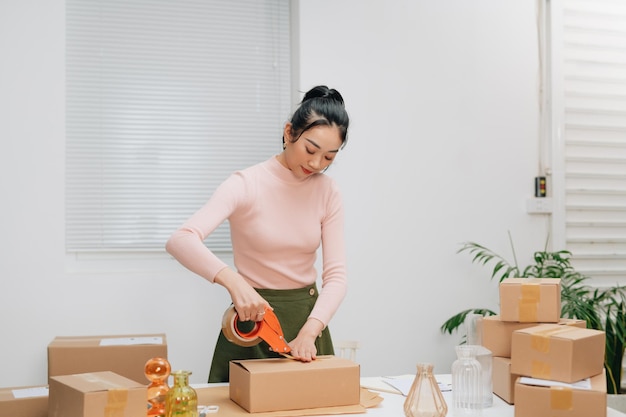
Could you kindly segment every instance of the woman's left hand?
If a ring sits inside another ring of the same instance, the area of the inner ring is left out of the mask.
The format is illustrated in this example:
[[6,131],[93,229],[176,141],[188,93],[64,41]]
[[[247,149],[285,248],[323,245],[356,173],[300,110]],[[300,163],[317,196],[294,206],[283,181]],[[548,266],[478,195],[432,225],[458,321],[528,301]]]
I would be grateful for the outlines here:
[[325,326],[318,320],[309,318],[305,324],[298,333],[297,337],[287,344],[292,348],[290,353],[294,358],[303,362],[309,362],[316,359],[317,350],[315,344],[316,339]]

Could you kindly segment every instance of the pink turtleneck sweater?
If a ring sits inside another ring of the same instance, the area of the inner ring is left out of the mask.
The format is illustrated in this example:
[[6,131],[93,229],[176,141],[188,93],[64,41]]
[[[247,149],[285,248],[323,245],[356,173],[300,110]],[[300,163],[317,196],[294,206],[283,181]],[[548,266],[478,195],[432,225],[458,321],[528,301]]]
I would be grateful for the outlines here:
[[322,290],[310,316],[327,325],[342,301],[346,293],[346,276],[342,202],[338,188],[333,179],[323,174],[318,174],[302,179],[297,178],[274,157],[266,161],[233,174],[219,186],[209,201],[176,231],[172,235],[166,245],[166,250],[188,269],[212,282],[218,272],[228,266],[204,245],[203,240],[225,220],[229,219],[235,268],[253,287],[267,289],[291,289],[302,288],[315,282],[317,278],[315,264],[317,248],[322,245]]

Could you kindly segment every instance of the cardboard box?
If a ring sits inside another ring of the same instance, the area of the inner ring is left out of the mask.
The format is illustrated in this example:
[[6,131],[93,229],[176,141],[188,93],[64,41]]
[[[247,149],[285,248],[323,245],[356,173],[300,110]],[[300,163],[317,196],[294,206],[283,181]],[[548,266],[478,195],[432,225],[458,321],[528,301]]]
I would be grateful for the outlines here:
[[58,376],[50,378],[49,391],[49,405],[48,409],[49,417],[132,417],[145,416],[147,412],[147,386],[109,371]]
[[111,371],[131,379],[142,384],[149,384],[149,380],[145,376],[144,371],[146,362],[153,357],[162,357],[167,359],[167,347],[165,334],[151,334],[145,335],[91,336],[65,337],[56,337],[48,346],[48,377],[103,371]]
[[[497,356],[510,358],[511,354],[511,345],[512,333],[517,330],[535,326],[542,323],[528,323],[510,322],[502,321],[499,315],[482,317],[482,344],[491,351],[493,356]],[[586,328],[586,322],[582,320],[561,318],[558,324],[563,325],[568,325],[582,328]]]
[[25,387],[14,387],[0,388],[0,417],[48,417],[48,386],[29,386]]
[[320,356],[317,360],[307,363],[284,358],[276,359],[259,359],[230,361],[229,398],[249,412],[264,412],[351,405],[360,404],[360,369],[358,364],[349,360],[333,356]]
[[572,383],[601,373],[603,369],[605,346],[605,333],[598,330],[553,324],[541,324],[536,326],[514,331],[512,338],[511,365],[511,372],[520,375],[543,379]]
[[500,298],[500,316],[502,321],[541,323],[558,323],[560,319],[561,309],[561,290],[560,279],[552,278],[507,278],[500,282],[499,288]]
[[566,417],[607,417],[606,380],[604,372],[591,378],[591,390],[551,387],[521,384],[519,380],[515,383],[515,417],[537,417],[541,416]]
[[360,414],[364,416],[368,409],[377,406],[384,401],[382,396],[378,392],[369,390],[362,388],[360,404],[330,407],[293,410],[274,411],[267,413],[250,413],[229,398],[229,386],[221,384],[194,384],[194,388],[198,396],[198,406],[204,406],[211,405],[219,408],[216,414],[206,413],[206,417],[254,417],[258,416],[270,417],[327,416],[351,415]]
[[496,357],[492,357],[492,375],[493,393],[497,395],[509,404],[514,404],[514,395],[515,383],[519,375],[511,373],[511,362],[510,358]]

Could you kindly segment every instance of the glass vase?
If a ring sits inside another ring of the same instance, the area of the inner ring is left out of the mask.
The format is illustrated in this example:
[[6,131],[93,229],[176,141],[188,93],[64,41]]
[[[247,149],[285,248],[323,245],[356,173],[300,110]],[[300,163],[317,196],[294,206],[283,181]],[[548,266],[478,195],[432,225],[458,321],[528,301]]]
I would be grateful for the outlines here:
[[492,361],[493,363],[492,352],[483,345],[482,331],[483,323],[483,316],[479,314],[468,314],[465,323],[466,329],[467,345],[474,347],[475,357],[481,366],[482,378],[482,404],[483,408],[490,408],[493,404]]
[[164,417],[165,413],[166,395],[169,390],[169,386],[167,382],[172,368],[166,358],[156,357],[148,360],[145,365],[144,373],[147,379],[151,381],[147,388],[147,396],[148,406],[147,417]]
[[189,384],[189,375],[191,375],[190,371],[179,370],[172,373],[174,380],[174,386],[169,389],[166,396],[166,410],[165,417],[198,417],[197,402],[197,393]]
[[433,365],[429,363],[421,363],[417,365],[417,373],[404,404],[404,412],[406,417],[445,417],[447,413],[447,406],[433,373]]
[[483,386],[481,365],[476,358],[476,351],[474,346],[462,345],[456,347],[457,358],[452,365],[452,408],[455,417],[478,417],[482,415],[483,401],[482,390]]

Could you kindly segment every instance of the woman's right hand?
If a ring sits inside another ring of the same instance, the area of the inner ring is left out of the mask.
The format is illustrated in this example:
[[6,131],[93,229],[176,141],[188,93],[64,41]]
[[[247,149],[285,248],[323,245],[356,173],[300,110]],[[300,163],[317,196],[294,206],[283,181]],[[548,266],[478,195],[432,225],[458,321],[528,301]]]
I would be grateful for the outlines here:
[[233,302],[236,311],[241,321],[259,321],[263,320],[266,308],[271,308],[268,302],[260,296],[256,290],[239,274],[228,267],[221,270],[215,277],[215,282],[225,287],[229,293]]

